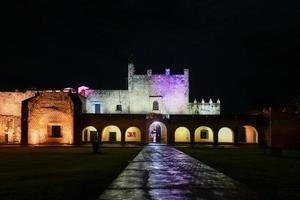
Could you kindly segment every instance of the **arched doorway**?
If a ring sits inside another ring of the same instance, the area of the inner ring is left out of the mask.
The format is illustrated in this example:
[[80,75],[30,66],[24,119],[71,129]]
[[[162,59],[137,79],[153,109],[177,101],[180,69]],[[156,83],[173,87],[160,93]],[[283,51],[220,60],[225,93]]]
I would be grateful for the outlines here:
[[210,143],[214,142],[214,137],[213,130],[210,128],[206,126],[202,126],[198,127],[195,131],[195,136],[194,134],[195,139],[194,140],[195,142],[204,143]]
[[166,144],[167,142],[167,129],[164,123],[158,121],[154,121],[149,127],[149,143],[161,143]]
[[103,130],[102,133],[102,142],[121,142],[121,132],[119,128],[117,126],[113,125],[108,125],[110,126],[106,126]]
[[82,132],[82,142],[90,142],[97,138],[98,138],[98,133],[96,128],[92,126],[88,126],[84,128]]
[[125,135],[125,141],[128,142],[141,142],[141,132],[139,128],[135,127],[130,127],[126,130]]
[[220,129],[218,133],[218,142],[221,143],[233,143],[234,141],[234,135],[232,129],[231,129],[227,127],[224,127]]
[[184,127],[178,127],[175,132],[175,142],[190,142],[190,132],[188,128]]
[[240,131],[238,135],[238,142],[241,143],[257,144],[258,142],[258,133],[257,131],[253,126],[249,125],[244,125],[243,128],[244,129]]

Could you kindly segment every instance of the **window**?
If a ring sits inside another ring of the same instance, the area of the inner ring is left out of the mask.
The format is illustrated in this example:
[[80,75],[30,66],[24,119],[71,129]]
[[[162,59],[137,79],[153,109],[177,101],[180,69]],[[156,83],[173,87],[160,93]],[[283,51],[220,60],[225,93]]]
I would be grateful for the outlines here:
[[153,110],[159,110],[159,105],[158,101],[154,101],[153,104]]
[[95,113],[101,113],[101,104],[97,103],[96,105],[95,103]]
[[116,111],[122,111],[122,105],[116,105]]
[[52,125],[51,127],[51,131],[50,136],[53,137],[62,137],[61,132],[61,126],[57,125]]
[[201,130],[200,137],[202,139],[208,139],[208,131],[206,130]]

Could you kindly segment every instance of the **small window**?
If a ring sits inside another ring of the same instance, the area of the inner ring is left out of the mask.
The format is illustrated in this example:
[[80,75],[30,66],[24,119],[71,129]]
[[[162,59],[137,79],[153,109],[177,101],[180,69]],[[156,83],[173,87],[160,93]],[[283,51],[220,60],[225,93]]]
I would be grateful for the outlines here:
[[202,130],[200,134],[200,138],[203,139],[208,139],[208,131],[206,130]]
[[153,104],[153,110],[159,110],[159,105],[158,101],[154,101]]
[[116,111],[122,111],[122,105],[117,105],[116,107]]
[[53,137],[62,137],[61,132],[61,126],[57,125],[52,125],[51,128],[51,132],[50,136]]
[[96,105],[95,103],[95,113],[101,113],[101,104],[97,103]]

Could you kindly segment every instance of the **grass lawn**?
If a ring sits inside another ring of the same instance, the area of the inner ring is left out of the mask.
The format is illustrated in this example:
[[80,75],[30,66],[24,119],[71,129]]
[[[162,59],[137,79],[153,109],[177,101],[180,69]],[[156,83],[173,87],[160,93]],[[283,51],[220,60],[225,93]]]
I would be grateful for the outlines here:
[[267,156],[263,155],[263,150],[256,147],[243,147],[241,148],[210,149],[206,148],[177,148],[180,150],[218,170],[246,185],[261,195],[262,199],[300,199],[300,151],[283,151],[282,157]]
[[9,199],[79,199],[96,199],[101,193],[128,164],[128,161],[132,160],[142,148],[101,148],[99,154],[91,154],[92,148],[84,147],[10,147],[8,148],[0,148],[0,180],[1,184],[0,191],[0,200]]

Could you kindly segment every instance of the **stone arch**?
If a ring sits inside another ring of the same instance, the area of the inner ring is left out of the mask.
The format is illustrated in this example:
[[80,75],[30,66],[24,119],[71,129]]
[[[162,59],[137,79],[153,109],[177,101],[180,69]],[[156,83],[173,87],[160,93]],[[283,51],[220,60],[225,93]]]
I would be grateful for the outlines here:
[[175,131],[175,142],[190,142],[190,132],[188,128],[184,127],[178,127]]
[[158,121],[155,121],[151,123],[148,129],[149,133],[149,143],[160,143],[167,144],[167,129],[166,125],[162,122]]
[[125,135],[125,142],[141,142],[141,130],[139,128],[135,127],[130,127],[126,130]]
[[93,139],[93,137],[97,137],[98,139],[98,134],[97,129],[93,126],[89,126],[85,127],[82,131],[82,142],[91,142]]
[[234,143],[234,133],[231,128],[227,127],[222,127],[218,132],[218,143]]
[[102,140],[100,141],[105,142],[121,142],[121,132],[120,128],[114,125],[110,125],[108,126],[107,126],[103,129],[102,134]]
[[204,143],[213,143],[214,141],[214,135],[213,130],[209,127],[205,126],[202,126],[198,127],[195,131],[194,138],[195,138],[194,140],[197,144],[197,142]]
[[258,132],[256,128],[250,125],[245,125],[243,126],[243,130],[240,134],[239,132],[239,142],[244,143],[257,144],[258,142]]

